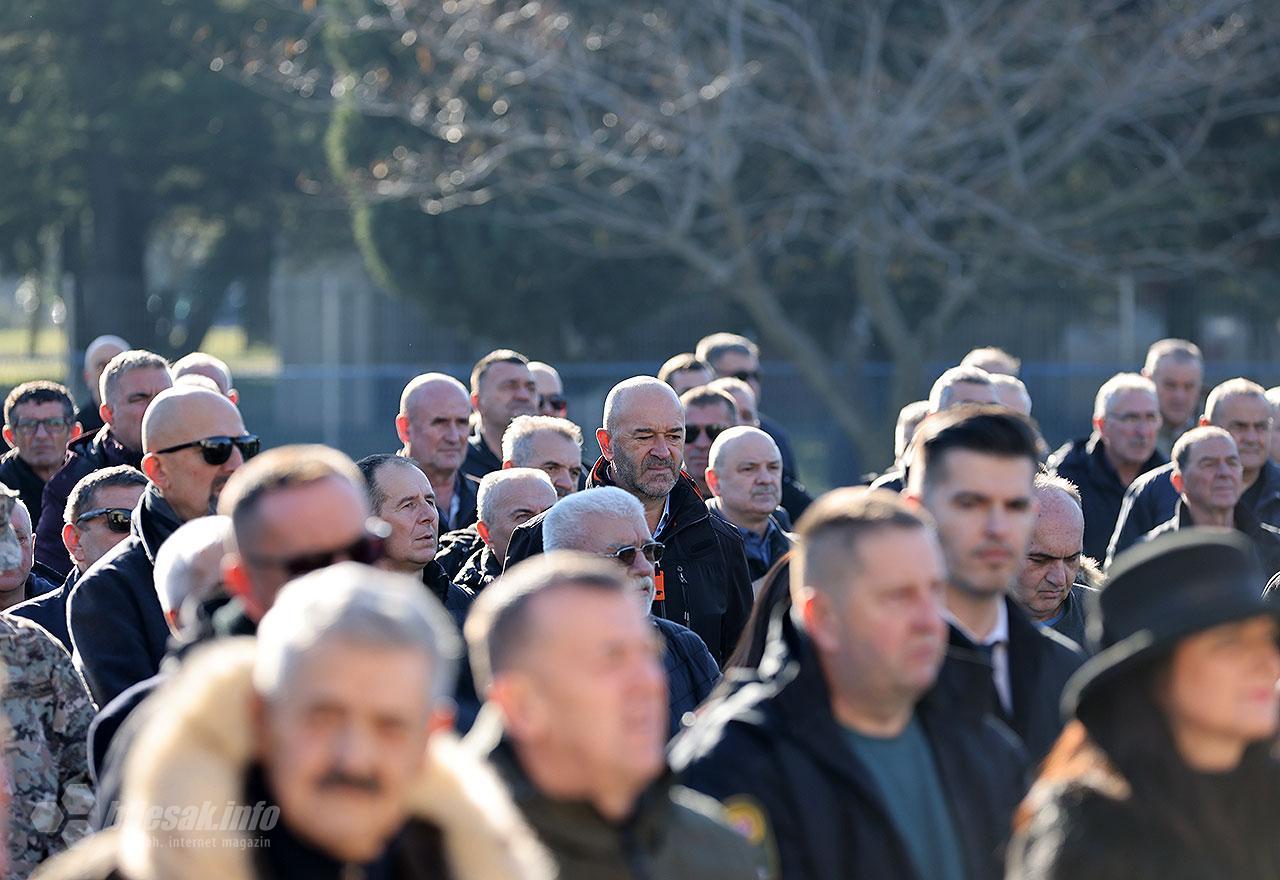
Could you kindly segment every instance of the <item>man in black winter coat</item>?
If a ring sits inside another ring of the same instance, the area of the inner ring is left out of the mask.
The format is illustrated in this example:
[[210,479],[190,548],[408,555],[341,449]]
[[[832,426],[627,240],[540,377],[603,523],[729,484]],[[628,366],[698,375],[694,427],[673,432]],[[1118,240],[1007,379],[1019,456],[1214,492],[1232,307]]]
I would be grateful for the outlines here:
[[[742,540],[733,526],[710,513],[689,477],[681,472],[684,435],[683,410],[671,387],[652,377],[634,377],[615,386],[606,398],[602,428],[596,432],[602,455],[593,468],[586,488],[610,485],[623,489],[642,503],[650,533],[665,547],[658,572],[654,614],[687,627],[699,635],[718,663],[722,663],[734,648],[749,615],[753,596]],[[536,517],[514,531],[507,555],[505,568],[542,551],[542,517]]]
[[0,459],[0,482],[17,491],[37,526],[42,510],[42,499],[45,483],[63,466],[68,442],[79,436],[81,431],[74,418],[75,407],[69,392],[64,386],[49,381],[34,381],[17,385],[4,400],[4,438],[11,448]]
[[131,536],[116,546],[83,575],[68,597],[68,624],[74,648],[73,658],[83,674],[97,705],[102,707],[126,688],[157,673],[170,634],[154,586],[154,563],[159,547],[183,522],[215,512],[219,494],[233,472],[258,450],[258,438],[246,434],[240,412],[227,398],[208,389],[187,385],[160,393],[148,408],[142,425],[143,469],[151,483],[132,515]]
[[[1025,791],[1025,754],[1009,732],[981,711],[980,699],[960,692],[954,679],[949,689],[934,687],[946,647],[947,627],[942,615],[945,571],[941,551],[924,518],[901,499],[882,490],[840,489],[816,500],[799,523],[800,540],[792,568],[793,607],[776,612],[759,675],[713,706],[671,746],[672,763],[691,787],[722,800],[736,826],[771,856],[778,876],[825,880],[861,877],[901,880],[997,880],[1003,876],[1003,850],[1014,810]],[[971,670],[970,687],[982,692],[986,670],[980,663]]]
[[1036,761],[1046,754],[1062,729],[1059,700],[1067,679],[1084,661],[1079,647],[1052,630],[1036,627],[1009,596],[1026,553],[1038,511],[1032,482],[1037,469],[1037,435],[1030,420],[1003,407],[962,407],[939,414],[920,426],[907,495],[932,513],[947,564],[946,614],[951,625],[949,657],[941,675],[945,681],[970,660],[990,664],[986,706],[1011,727]]

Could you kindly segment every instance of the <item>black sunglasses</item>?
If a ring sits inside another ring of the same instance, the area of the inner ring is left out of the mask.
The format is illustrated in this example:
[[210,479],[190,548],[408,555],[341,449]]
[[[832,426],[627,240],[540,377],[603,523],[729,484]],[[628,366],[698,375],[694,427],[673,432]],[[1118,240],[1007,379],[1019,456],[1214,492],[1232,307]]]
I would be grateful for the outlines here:
[[701,432],[705,430],[709,440],[713,442],[717,437],[731,426],[718,424],[703,426],[685,424],[685,443],[692,443],[697,442],[701,434]]
[[75,520],[75,524],[79,525],[85,522],[102,516],[106,516],[106,523],[109,530],[118,533],[129,533],[131,524],[131,510],[127,508],[96,508],[80,514]]
[[558,411],[567,411],[568,407],[568,401],[563,395],[540,395],[539,402],[540,407],[544,407],[548,406],[552,409]]
[[167,454],[194,447],[199,447],[204,460],[207,464],[215,466],[222,465],[228,461],[234,448],[238,448],[244,460],[249,460],[260,451],[261,441],[256,435],[246,434],[238,437],[218,436],[205,438],[157,450],[156,454]]
[[748,383],[759,379],[760,375],[759,371],[745,370],[730,374],[731,377]]
[[638,547],[633,545],[622,547],[612,553],[602,554],[607,558],[617,559],[627,566],[633,565],[637,553],[643,553],[644,557],[651,563],[657,564],[661,559],[664,549],[664,544],[656,541],[650,541]]
[[384,538],[372,532],[367,532],[349,545],[332,550],[308,553],[286,558],[276,558],[245,555],[251,563],[259,566],[280,568],[292,579],[343,561],[353,561],[371,566],[383,557]]

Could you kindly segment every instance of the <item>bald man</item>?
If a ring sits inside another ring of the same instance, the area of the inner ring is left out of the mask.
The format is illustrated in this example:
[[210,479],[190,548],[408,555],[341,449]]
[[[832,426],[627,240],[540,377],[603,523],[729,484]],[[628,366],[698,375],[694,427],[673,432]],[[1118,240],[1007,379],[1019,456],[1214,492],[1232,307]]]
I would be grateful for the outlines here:
[[718,436],[710,449],[706,480],[713,497],[707,501],[708,508],[734,526],[743,540],[748,566],[754,584],[791,548],[792,540],[776,517],[782,489],[782,459],[778,446],[771,436],[759,428],[744,425],[729,429]]
[[[653,377],[642,376],[622,381],[609,392],[604,405],[603,426],[595,435],[602,451],[587,480],[587,491],[598,486],[618,486],[643,504],[647,529],[664,547],[658,567],[658,587],[653,614],[696,631],[720,665],[736,646],[754,598],[742,540],[734,526],[709,512],[690,477],[680,470],[684,454],[684,410],[672,387]],[[505,567],[542,551],[542,519],[540,515],[513,531]]]
[[106,554],[76,584],[68,598],[68,619],[75,663],[83,673],[95,701],[100,708],[125,689],[157,672],[170,632],[154,587],[154,563],[160,547],[183,522],[216,512],[217,499],[231,474],[258,450],[259,440],[246,432],[239,410],[225,396],[191,384],[163,391],[149,404],[142,422],[143,470],[150,482],[132,516],[131,535]]
[[91,436],[103,427],[104,423],[100,412],[101,400],[99,380],[108,363],[117,355],[131,348],[130,344],[120,336],[107,334],[96,337],[86,348],[83,363],[83,378],[89,393],[86,399],[78,408],[75,418],[81,425],[83,433]]
[[233,385],[232,375],[229,366],[222,360],[206,353],[197,351],[188,354],[173,363],[171,371],[175,383],[187,376],[201,376],[213,382],[218,392],[238,406],[239,392]]
[[403,445],[398,454],[415,460],[428,479],[435,493],[439,517],[439,535],[466,527],[476,522],[478,481],[467,476],[461,469],[467,454],[471,403],[466,387],[457,379],[442,373],[427,373],[416,377],[407,384],[401,395],[400,410],[395,420],[397,434]]

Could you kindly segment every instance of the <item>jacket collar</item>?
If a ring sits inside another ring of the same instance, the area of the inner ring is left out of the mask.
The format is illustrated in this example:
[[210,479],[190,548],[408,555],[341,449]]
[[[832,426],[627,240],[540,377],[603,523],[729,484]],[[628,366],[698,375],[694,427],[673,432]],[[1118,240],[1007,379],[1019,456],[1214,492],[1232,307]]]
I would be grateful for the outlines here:
[[[681,470],[675,485],[669,494],[669,517],[661,535],[655,535],[655,539],[662,540],[669,538],[686,528],[707,519],[711,514],[696,486],[688,474]],[[617,485],[610,474],[607,460],[602,455],[592,468],[587,481],[587,488]]]
[[[1094,432],[1088,440],[1085,448],[1088,458],[1088,467],[1096,473],[1100,474],[1107,483],[1123,489],[1118,473],[1106,455],[1105,448],[1101,434]],[[1146,473],[1167,463],[1167,459],[1156,449],[1142,467],[1139,474]]]
[[140,542],[150,562],[154,565],[157,553],[163,543],[179,528],[182,523],[175,511],[163,497],[155,485],[149,483],[138,505],[134,510],[131,517],[131,532]]
[[422,580],[441,604],[446,604],[451,586],[450,578],[441,564],[433,559],[424,568],[422,575]]

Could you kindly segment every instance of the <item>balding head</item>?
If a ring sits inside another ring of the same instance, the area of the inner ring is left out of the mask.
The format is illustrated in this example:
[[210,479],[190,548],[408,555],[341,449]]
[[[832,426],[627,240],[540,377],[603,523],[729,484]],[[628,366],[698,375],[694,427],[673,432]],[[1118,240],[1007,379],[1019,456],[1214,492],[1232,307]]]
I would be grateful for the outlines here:
[[184,376],[202,376],[212,381],[219,392],[234,403],[238,403],[239,398],[238,391],[233,386],[233,381],[230,369],[224,361],[206,353],[197,351],[184,356],[172,365],[171,370],[175,383]]
[[169,389],[156,396],[146,411],[142,428],[144,455],[142,469],[183,521],[214,513],[221,490],[230,476],[244,461],[243,451],[237,446],[232,446],[228,458],[218,463],[211,463],[198,441],[220,437],[239,438],[246,434],[239,410],[224,396],[200,387],[187,385]]
[[203,387],[187,386],[168,389],[155,397],[147,409],[142,422],[143,451],[149,453],[178,444],[213,436],[238,436],[244,433],[244,425],[238,409],[228,399]]
[[637,376],[619,383],[612,388],[605,400],[603,418],[604,430],[612,432],[621,426],[633,423],[639,418],[652,414],[668,415],[683,412],[679,398],[670,386],[653,377]]
[[597,431],[597,439],[617,485],[645,502],[655,503],[668,496],[678,480],[684,453],[684,411],[679,399],[669,386],[653,377],[643,376],[626,380],[613,388],[605,400],[603,427]]
[[401,453],[413,459],[443,492],[446,484],[452,481],[465,458],[470,427],[471,401],[465,386],[453,377],[438,372],[419,375],[409,382],[402,392],[399,412],[395,420],[397,434],[404,445]]
[[1084,520],[1079,491],[1075,485],[1061,477],[1039,474],[1035,477],[1034,493],[1038,503],[1038,513],[1026,554],[1012,591],[1020,604],[1039,620],[1051,619],[1057,614],[1080,573],[1084,532]]
[[710,492],[718,498],[723,515],[736,525],[761,533],[765,530],[768,519],[780,504],[782,484],[782,458],[776,442],[765,431],[749,426],[738,426],[721,433],[711,447],[706,477]]

